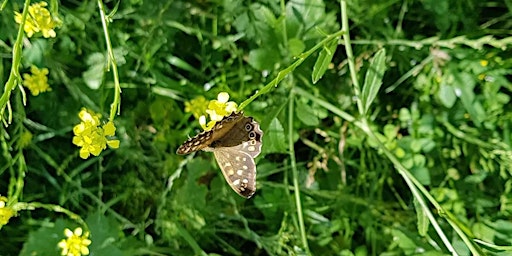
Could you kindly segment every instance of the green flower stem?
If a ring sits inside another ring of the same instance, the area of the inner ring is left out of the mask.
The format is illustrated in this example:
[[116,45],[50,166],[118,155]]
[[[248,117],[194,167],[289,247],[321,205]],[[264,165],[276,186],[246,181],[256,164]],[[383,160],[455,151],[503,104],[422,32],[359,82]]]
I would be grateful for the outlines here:
[[348,64],[350,72],[351,79],[353,83],[354,88],[354,92],[359,113],[363,114],[365,112],[362,100],[360,97],[361,93],[361,89],[359,83],[355,66],[353,52],[351,46],[349,30],[347,10],[346,1],[342,0],[340,4],[341,12],[342,30],[347,32],[343,34],[344,46],[345,44],[345,49],[347,56]]
[[277,86],[287,75],[291,73],[307,58],[319,49],[332,40],[338,40],[336,39],[345,33],[341,30],[336,32],[325,37],[324,39],[309,50],[303,53],[298,56],[296,61],[286,68],[278,72],[277,76],[270,82],[252,96],[240,104],[238,109],[241,110],[249,104],[258,97],[269,92],[273,88]]
[[103,4],[101,0],[97,1],[100,13],[104,34],[106,42],[108,59],[107,68],[108,69],[112,68],[113,75],[114,79],[114,90],[115,88],[114,96],[114,100],[110,107],[109,121],[113,122],[116,114],[120,113],[121,98],[120,97],[121,93],[121,89],[119,81],[119,77],[118,73],[117,64],[114,54],[108,31],[108,27],[107,22],[109,22],[105,13],[105,9]]
[[281,0],[280,3],[280,7],[281,11],[280,16],[282,17],[281,22],[282,35],[283,39],[284,48],[287,49],[288,49],[288,40],[286,22],[286,5],[285,0]]
[[18,163],[18,171],[17,175],[11,175],[11,181],[9,185],[10,187],[14,178],[12,177],[16,177],[15,187],[14,191],[9,191],[14,193],[13,194],[9,196],[9,201],[13,200],[13,201],[17,202],[23,190],[24,186],[24,179],[25,177],[27,164],[26,164],[24,156],[22,150],[19,150],[19,153],[18,153],[16,158]]
[[38,208],[42,208],[51,211],[62,213],[66,215],[71,219],[75,220],[85,231],[89,231],[88,225],[86,223],[80,216],[74,213],[69,210],[62,207],[58,205],[49,204],[45,204],[36,202],[27,203],[23,202],[17,202],[10,207],[17,212],[23,210],[34,210]]
[[293,131],[294,131],[293,125],[294,117],[294,95],[293,90],[290,94],[290,98],[288,102],[288,131],[289,153],[290,157],[293,180],[294,193],[295,197],[295,202],[297,210],[297,214],[299,225],[300,232],[303,245],[304,249],[308,255],[311,255],[309,249],[305,227],[302,208],[301,203],[300,195],[299,178],[296,161],[294,147]]
[[[11,92],[14,90],[15,86],[20,85],[22,79],[19,70],[20,65],[22,56],[22,44],[24,33],[24,27],[30,4],[30,0],[25,0],[22,16],[21,24],[20,24],[17,36],[13,46],[13,54],[11,69],[8,79],[4,87],[4,91],[0,99],[0,118],[6,126],[12,122],[12,110],[9,103],[10,99]],[[7,121],[3,118],[6,106],[8,109],[8,116]],[[22,102],[26,102],[25,97]]]

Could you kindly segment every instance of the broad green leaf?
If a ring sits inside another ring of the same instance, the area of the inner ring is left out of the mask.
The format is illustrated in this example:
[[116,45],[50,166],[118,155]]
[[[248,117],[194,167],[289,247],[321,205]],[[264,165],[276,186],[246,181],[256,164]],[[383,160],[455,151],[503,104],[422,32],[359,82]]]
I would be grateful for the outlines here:
[[414,240],[400,230],[396,229],[392,229],[391,233],[393,237],[393,242],[397,244],[405,253],[406,255],[410,255],[410,254],[415,252],[418,247]]
[[[188,163],[187,168],[188,172],[186,178],[183,182],[183,187],[175,192],[177,202],[185,205],[188,204],[193,205],[195,208],[200,209],[204,208],[206,203],[206,196],[208,188],[207,188],[206,184],[201,184],[199,181],[202,176],[206,175],[206,170],[212,169],[211,168],[210,162],[200,158],[196,158]],[[211,158],[214,158],[213,154],[209,153]]]
[[30,67],[32,65],[38,66],[39,68],[43,68],[44,62],[45,56],[44,56],[46,48],[48,47],[48,40],[40,39],[34,39],[31,44],[27,44],[23,51],[23,57],[22,59],[23,63],[26,67]]
[[318,126],[319,124],[319,120],[317,116],[314,113],[311,107],[311,106],[306,103],[298,101],[297,100],[297,105],[295,109],[296,114],[298,119],[306,125],[311,126]]
[[288,48],[291,56],[297,56],[302,53],[305,49],[306,46],[305,45],[303,41],[297,38],[293,38],[288,41]]
[[298,37],[296,38],[301,38],[303,34],[311,28],[315,27],[319,23],[325,19],[325,3],[321,0],[296,0],[292,1],[289,1],[286,6],[286,24],[288,35],[291,38]]
[[475,80],[471,74],[465,73],[458,74],[453,73],[455,79],[454,79],[456,94],[459,96],[464,107],[471,117],[476,127],[481,127],[482,123],[486,116],[485,110],[483,108],[480,102],[476,99],[474,91],[475,84]]
[[264,70],[273,70],[275,63],[279,63],[280,55],[278,51],[274,49],[270,48],[260,48],[250,51],[248,61],[249,64],[254,68],[261,71]]
[[[91,255],[104,255],[106,254],[114,256],[120,256],[125,254],[118,248],[121,237],[119,236],[122,232],[121,228],[121,224],[117,222],[114,218],[109,216],[105,216],[103,212],[96,212],[87,217],[86,221],[90,229],[91,235],[90,239],[92,242],[89,248],[91,252]],[[134,249],[142,244],[132,244],[131,245]],[[125,245],[124,249],[128,249],[128,246]]]
[[426,185],[430,185],[431,181],[431,179],[429,171],[426,167],[419,165],[417,165],[416,161],[418,160],[417,156],[423,156],[421,155],[415,155],[414,158],[414,167],[410,168],[410,171],[412,174],[421,184]]
[[368,111],[370,106],[374,100],[382,84],[382,80],[386,67],[385,58],[386,60],[386,53],[385,48],[383,48],[377,52],[370,62],[370,65],[366,73],[364,84],[362,89],[362,93],[361,97],[363,104],[363,110],[366,114]]
[[[281,43],[282,37],[275,36],[279,27],[276,28],[276,24],[278,24],[278,20],[270,9],[259,3],[254,3],[244,12],[239,14],[236,18],[234,25],[238,32],[242,33],[251,41],[262,47],[272,48],[276,47]],[[233,1],[224,1],[228,3]]]
[[287,148],[285,135],[283,126],[278,118],[274,118],[270,123],[269,127],[265,132],[263,139],[262,147],[262,151],[266,153],[287,153]]
[[455,103],[457,99],[457,97],[452,86],[442,83],[440,86],[438,93],[438,97],[440,101],[444,106],[448,108],[452,108]]
[[23,245],[23,249],[21,251],[20,256],[41,255],[41,256],[60,255],[60,251],[57,245],[60,241],[65,238],[64,231],[67,227],[68,228],[73,231],[77,224],[67,220],[58,219],[56,222],[51,225],[48,223],[35,231],[30,232],[26,241]]
[[319,55],[313,68],[312,77],[312,81],[314,84],[320,80],[329,66],[331,62],[338,45],[338,39],[334,39],[326,44],[323,48]]
[[99,89],[103,80],[104,75],[105,71],[106,61],[104,54],[97,52],[92,54],[87,58],[86,63],[88,68],[82,75],[83,78],[88,87],[94,90]]

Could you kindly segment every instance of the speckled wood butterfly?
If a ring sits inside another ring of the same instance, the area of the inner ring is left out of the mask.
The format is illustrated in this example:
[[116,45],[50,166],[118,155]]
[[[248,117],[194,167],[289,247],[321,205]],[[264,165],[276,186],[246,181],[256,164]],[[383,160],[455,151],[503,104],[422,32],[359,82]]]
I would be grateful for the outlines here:
[[177,150],[177,154],[188,154],[200,150],[213,152],[218,164],[219,165],[226,180],[233,190],[243,197],[249,198],[255,193],[256,187],[256,167],[254,158],[260,154],[263,133],[258,123],[251,117],[244,116],[242,112],[236,113],[234,112],[217,122],[211,130],[203,132],[185,141]]

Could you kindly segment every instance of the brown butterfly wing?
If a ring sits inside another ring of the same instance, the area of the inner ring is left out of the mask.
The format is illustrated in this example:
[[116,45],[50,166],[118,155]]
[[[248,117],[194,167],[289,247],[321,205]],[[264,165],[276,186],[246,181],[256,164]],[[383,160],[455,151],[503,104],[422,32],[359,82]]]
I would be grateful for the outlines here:
[[212,130],[203,132],[188,140],[178,148],[177,154],[187,154],[198,150],[213,151],[216,159],[225,179],[233,190],[243,197],[249,198],[256,192],[256,166],[253,159],[261,153],[261,142],[263,134],[258,123],[251,117],[245,117],[242,112],[238,113],[234,112],[229,116],[216,123]]
[[208,131],[204,131],[186,141],[178,148],[176,153],[182,155],[191,153],[205,148],[211,146],[212,142],[216,141],[220,138],[224,137],[230,131],[232,127],[236,125],[238,121],[244,118],[243,112],[236,113],[234,112],[228,116],[224,117],[221,121],[217,122],[213,128]]
[[228,135],[212,143],[214,155],[222,171],[224,177],[233,190],[243,197],[249,198],[256,192],[256,167],[254,158],[260,154],[261,150],[263,132],[260,128],[258,123],[254,121],[252,117],[244,117],[231,130]]
[[[260,128],[258,123],[251,117],[242,117],[235,122],[230,128],[229,132],[215,140],[208,146],[214,149],[222,147],[233,147],[241,144],[245,142],[251,142],[252,140],[253,147],[248,146],[249,151],[255,152],[257,151],[259,152],[261,148],[261,143],[260,143],[258,148],[254,143],[256,141],[261,142],[261,137],[263,134]],[[256,157],[259,153],[255,155],[252,157]]]
[[213,151],[218,164],[220,167],[225,179],[232,189],[242,197],[249,198],[256,192],[256,166],[253,157],[247,152],[241,149],[243,145],[239,145],[234,147],[230,147],[218,148]]

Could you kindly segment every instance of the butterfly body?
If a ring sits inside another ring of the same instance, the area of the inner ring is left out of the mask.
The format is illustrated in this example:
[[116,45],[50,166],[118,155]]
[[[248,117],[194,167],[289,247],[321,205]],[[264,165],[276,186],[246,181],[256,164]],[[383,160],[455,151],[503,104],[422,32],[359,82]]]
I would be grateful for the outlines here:
[[254,193],[256,189],[256,168],[254,158],[260,154],[261,150],[261,141],[263,133],[258,124],[253,118],[244,116],[242,112],[236,113],[234,112],[217,122],[211,130],[203,132],[189,139],[178,148],[177,154],[188,154],[200,150],[213,152],[216,159],[222,171],[224,177],[233,190],[243,197],[250,198]]

